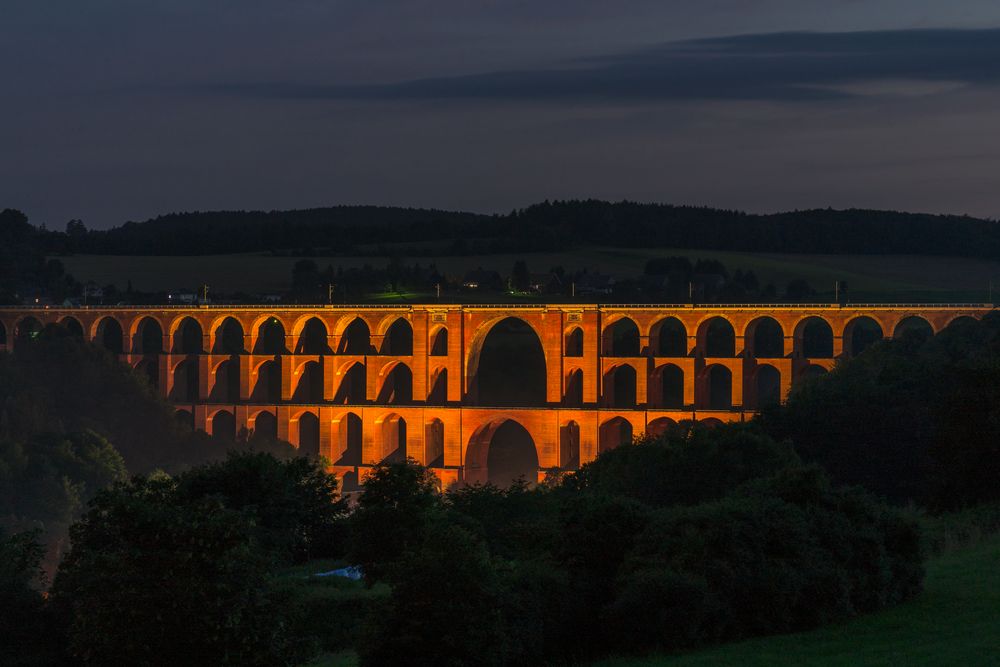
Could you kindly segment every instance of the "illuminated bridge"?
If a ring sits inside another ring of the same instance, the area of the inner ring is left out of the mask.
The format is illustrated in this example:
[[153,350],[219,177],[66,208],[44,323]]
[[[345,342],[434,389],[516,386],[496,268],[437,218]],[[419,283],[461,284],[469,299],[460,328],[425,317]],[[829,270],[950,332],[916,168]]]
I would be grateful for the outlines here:
[[179,418],[209,433],[231,437],[243,427],[287,440],[307,454],[325,456],[349,489],[372,463],[408,456],[432,468],[445,484],[456,480],[505,482],[519,474],[540,478],[555,470],[572,470],[641,433],[658,433],[682,421],[741,421],[763,405],[783,400],[793,386],[856,354],[880,338],[937,333],[960,318],[980,318],[993,307],[983,304],[893,305],[555,305],[444,305],[268,307],[258,306],[0,308],[0,349],[9,349],[51,322],[105,346],[147,377],[177,408]]

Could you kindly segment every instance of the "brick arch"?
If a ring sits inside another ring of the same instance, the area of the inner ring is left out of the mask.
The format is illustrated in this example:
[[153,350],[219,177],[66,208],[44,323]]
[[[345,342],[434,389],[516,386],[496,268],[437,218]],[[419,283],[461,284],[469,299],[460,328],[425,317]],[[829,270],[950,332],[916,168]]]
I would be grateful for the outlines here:
[[309,416],[316,420],[319,433],[317,433],[317,455],[322,447],[322,426],[320,423],[320,411],[315,408],[308,408],[304,407],[290,413],[288,420],[288,440],[297,450],[301,451],[303,447],[301,428],[301,423],[304,417]]
[[[447,364],[441,363],[431,364],[428,370],[427,396],[426,401],[429,404],[444,404],[448,402],[448,384],[452,381],[448,374],[448,369]],[[436,394],[439,381],[441,380],[443,374],[444,387],[440,396]]]
[[677,421],[668,417],[659,417],[647,423],[644,433],[650,437],[657,438],[678,427]]
[[[415,334],[412,320],[409,315],[399,315],[394,317],[390,315],[385,317],[380,321],[378,330],[376,334],[379,341],[378,354],[396,356],[412,356],[413,352]],[[390,331],[399,324],[405,326],[409,333],[409,348],[408,352],[402,352],[399,350],[388,349],[390,340]]]
[[[451,333],[447,325],[442,323],[436,323],[428,330],[427,345],[427,353],[429,357],[444,357],[448,355],[448,349],[450,342]],[[438,338],[442,331],[444,334],[444,354],[440,354],[437,346]]]
[[[246,429],[257,432],[257,422],[260,417],[265,414],[269,415],[275,422],[276,428],[278,423],[278,416],[275,410],[262,407],[249,410],[247,416]],[[274,436],[277,437],[277,431]]]
[[722,313],[710,313],[698,319],[695,329],[696,333],[696,348],[702,356],[709,356],[707,351],[708,333],[714,321],[720,320],[726,323],[732,329],[733,343],[733,357],[739,352],[739,345],[737,339],[741,330],[737,325],[733,318],[729,317]]
[[645,424],[638,424],[626,414],[610,414],[601,419],[598,428],[598,454],[603,453],[624,445],[630,444],[632,439],[644,430]]
[[797,355],[804,356],[804,335],[807,325],[812,321],[819,321],[826,325],[833,340],[833,349],[831,354],[831,358],[837,355],[836,343],[837,335],[837,331],[830,320],[820,315],[810,314],[805,314],[796,319],[792,327],[793,335],[793,354]]
[[410,312],[396,312],[384,315],[380,318],[376,327],[370,329],[372,333],[379,336],[383,336],[388,332],[389,328],[395,324],[398,320],[404,320],[413,330],[412,316]]
[[534,446],[536,458],[541,466],[541,458],[540,443],[544,442],[543,435],[537,425],[528,420],[521,421],[515,413],[508,411],[490,411],[488,417],[484,419],[475,427],[466,443],[462,461],[464,468],[466,481],[471,483],[488,481],[488,459],[491,442],[498,429],[508,421],[513,422],[525,430],[530,437]]
[[899,337],[900,329],[904,322],[916,319],[926,323],[934,336],[948,326],[952,322],[963,317],[970,317],[965,315],[958,315],[948,320],[948,323],[943,326],[940,330],[935,327],[934,322],[927,318],[921,315],[913,313],[902,313],[893,323],[891,329],[884,329],[893,339]]
[[491,318],[479,324],[472,336],[471,343],[466,350],[465,369],[465,387],[471,387],[478,371],[481,352],[486,339],[494,327],[501,322],[508,319],[518,319],[530,328],[536,337],[542,350],[546,373],[554,362],[550,357],[548,346],[546,346],[544,333],[534,324],[530,320],[518,315],[503,314]]
[[[65,315],[58,318],[58,324],[63,327],[68,331],[70,326],[69,322],[75,323],[78,332],[81,337],[86,337],[86,329],[80,319],[72,315]],[[129,348],[128,341],[131,341],[131,336],[128,339],[123,341],[124,352],[128,352]],[[123,331],[123,339],[126,335],[124,329]]]
[[261,330],[266,323],[270,320],[276,320],[281,327],[284,338],[282,342],[282,348],[287,351],[288,322],[278,314],[274,313],[263,313],[253,319],[249,331],[244,328],[244,335],[250,335],[250,340],[248,349],[251,354],[257,354],[256,348],[261,336]]
[[356,320],[361,320],[368,328],[370,336],[377,331],[377,324],[373,324],[372,320],[366,313],[360,312],[354,313],[346,314],[339,317],[333,327],[333,333],[337,338],[341,337],[348,326]]
[[221,330],[225,323],[230,319],[237,323],[240,329],[243,340],[241,344],[241,349],[246,350],[245,342],[247,335],[247,328],[245,322],[238,317],[235,313],[225,313],[210,320],[207,331],[205,332],[208,337],[208,342],[207,351],[214,352],[216,348]]
[[377,383],[376,395],[380,403],[383,393],[386,389],[386,385],[390,381],[390,377],[400,368],[404,368],[409,373],[410,379],[409,398],[404,400],[404,404],[412,402],[413,398],[412,394],[413,386],[413,369],[406,363],[398,359],[386,364],[379,370],[376,381]]
[[[601,346],[600,354],[605,357],[624,356],[638,356],[642,354],[642,334],[643,330],[639,323],[638,319],[627,314],[623,313],[617,313],[607,317],[603,320],[600,340]],[[614,349],[614,332],[624,321],[628,321],[635,329],[637,338],[637,349],[635,355],[623,355]]]
[[[756,349],[757,331],[760,325],[766,321],[774,322],[777,325],[780,338],[781,338],[780,345],[782,352],[777,357],[787,356],[788,352],[785,348],[785,338],[787,334],[785,328],[780,319],[771,315],[759,315],[748,319],[742,330],[741,334],[744,339],[744,346],[747,356],[756,356]],[[765,358],[777,358],[775,357],[762,357]]]
[[689,331],[688,326],[682,318],[676,314],[668,314],[661,317],[652,318],[646,332],[649,346],[653,356],[661,356],[661,338],[664,326],[669,322],[677,322],[683,335],[684,352],[680,355],[670,355],[673,356],[687,356],[689,353]]
[[891,332],[893,329],[889,327],[883,318],[874,313],[867,313],[865,314],[858,314],[851,317],[845,322],[841,333],[843,350],[846,355],[852,356],[858,353],[854,348],[854,335],[857,327],[866,321],[874,323],[879,329],[880,334],[879,339],[881,340],[887,338],[887,332]]
[[[102,324],[103,323],[108,320],[112,320],[121,328],[124,338],[128,329],[124,326],[119,318],[111,314],[106,314],[94,318],[89,328],[86,332],[88,336],[88,341],[97,341],[98,332]],[[30,318],[32,316],[28,316],[22,319],[22,320]]]
[[373,442],[375,455],[371,463],[377,463],[389,460],[401,461],[406,459],[407,448],[411,437],[410,431],[412,427],[403,415],[395,411],[386,411],[379,415],[374,422]]
[[[338,402],[344,387],[344,383],[348,375],[355,367],[359,367],[365,375],[365,383],[367,388],[368,373],[368,369],[365,364],[357,360],[349,360],[339,364],[334,374],[332,389],[334,400]],[[367,389],[364,395],[360,397],[360,401],[354,403],[367,401]]]
[[[163,337],[167,329],[164,324],[162,319],[151,314],[143,314],[133,318],[130,324],[128,332],[128,339],[130,343],[130,349],[134,351],[141,347],[142,331],[144,324],[148,321],[155,323],[158,327],[160,332],[160,349],[163,353],[168,351],[167,347],[163,345]],[[145,349],[141,353],[148,353]]]

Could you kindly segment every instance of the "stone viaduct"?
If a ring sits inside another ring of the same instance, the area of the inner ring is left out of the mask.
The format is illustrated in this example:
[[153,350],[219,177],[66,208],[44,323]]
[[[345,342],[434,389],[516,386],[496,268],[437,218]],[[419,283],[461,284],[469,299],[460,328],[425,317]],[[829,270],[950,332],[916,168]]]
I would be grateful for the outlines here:
[[[325,456],[349,489],[372,463],[408,456],[430,467],[443,482],[487,480],[500,432],[513,422],[533,449],[520,471],[541,478],[552,471],[573,469],[640,433],[658,433],[683,421],[741,421],[765,404],[783,400],[794,385],[831,369],[838,360],[851,357],[879,338],[934,334],[961,318],[979,318],[992,309],[989,305],[576,305],[438,305],[360,306],[0,307],[0,350],[8,350],[52,322],[103,345],[146,376],[163,397],[175,404],[179,418],[207,432],[231,437],[242,427],[285,439],[309,454]],[[498,363],[517,382],[539,385],[533,401],[488,399],[479,377],[497,330],[520,326],[519,345],[527,345],[539,360],[531,370],[510,356]]]

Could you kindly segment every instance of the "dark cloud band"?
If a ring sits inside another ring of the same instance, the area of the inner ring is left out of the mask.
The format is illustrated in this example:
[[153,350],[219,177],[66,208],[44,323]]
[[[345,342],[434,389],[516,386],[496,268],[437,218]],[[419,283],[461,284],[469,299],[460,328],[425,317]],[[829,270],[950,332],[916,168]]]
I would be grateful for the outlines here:
[[1000,29],[968,30],[937,29],[840,33],[775,33],[684,41],[636,51],[569,62],[558,67],[492,72],[467,76],[430,78],[379,85],[348,85],[277,82],[214,84],[199,89],[247,96],[289,99],[368,100],[462,100],[586,101],[701,100],[712,99],[792,101],[846,98],[858,93],[836,88],[841,84],[888,80],[945,81],[976,85],[996,83],[1000,78]]

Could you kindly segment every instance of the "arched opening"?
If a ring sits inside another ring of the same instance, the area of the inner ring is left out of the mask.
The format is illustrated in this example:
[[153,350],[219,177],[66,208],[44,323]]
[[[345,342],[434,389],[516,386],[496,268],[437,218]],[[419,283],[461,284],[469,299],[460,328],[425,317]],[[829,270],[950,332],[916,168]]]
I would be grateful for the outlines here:
[[212,390],[210,396],[211,401],[215,402],[236,403],[239,399],[239,367],[236,361],[229,359],[219,364],[215,371],[215,376]]
[[881,325],[870,317],[858,317],[853,320],[845,327],[844,340],[849,356],[856,356],[860,354],[866,349],[883,338],[884,334]]
[[518,422],[506,419],[493,430],[486,447],[486,481],[501,487],[507,487],[515,481],[522,478],[531,484],[537,482],[538,466],[538,458],[535,444],[529,432]]
[[232,412],[224,410],[219,410],[211,419],[212,438],[228,442],[233,442],[236,438],[236,419]]
[[703,344],[704,356],[711,358],[726,358],[735,356],[735,330],[729,321],[721,317],[713,317],[702,325],[703,334],[701,343]]
[[293,402],[300,403],[319,403],[323,401],[324,378],[323,365],[316,361],[310,361],[303,365],[301,369],[296,390],[293,396]]
[[433,335],[430,347],[430,356],[447,356],[448,352],[448,332],[446,328],[442,327]]
[[705,382],[707,393],[707,408],[715,410],[727,410],[732,408],[732,374],[729,368],[716,364],[706,368]]
[[439,368],[431,375],[431,389],[427,397],[427,403],[433,405],[444,405],[447,403],[448,381],[448,373],[446,368]]
[[[959,316],[949,321],[945,327],[945,328],[950,329],[954,328],[959,329],[967,329],[971,327],[975,327],[979,322],[976,318],[969,316]],[[932,330],[931,329],[933,335],[933,328]]]
[[[925,341],[934,335],[933,328],[927,320],[918,316],[910,316],[900,321],[895,328],[893,335],[894,339],[914,338],[921,341]],[[957,318],[958,320],[965,319],[975,323],[977,321],[973,318],[967,318]],[[950,326],[957,320],[953,320],[948,326]]]
[[667,408],[684,408],[685,402],[684,371],[677,366],[672,364],[667,364],[654,371],[652,386],[659,389],[658,407]]
[[173,375],[173,389],[170,394],[171,401],[179,402],[192,403],[198,401],[199,387],[199,370],[197,360],[193,359],[184,359],[174,368]]
[[624,444],[631,444],[633,437],[633,429],[631,423],[627,420],[621,417],[616,417],[601,424],[599,431],[599,442],[598,444],[599,454],[612,450]]
[[579,327],[575,327],[565,336],[565,357],[583,357],[584,336],[583,330]]
[[135,366],[136,372],[147,381],[152,389],[155,390],[159,387],[159,363],[153,359],[144,359]]
[[405,461],[406,457],[406,421],[400,416],[393,413],[380,419],[376,423],[380,456],[379,461],[388,463]]
[[546,404],[546,364],[542,345],[535,331],[521,319],[510,317],[495,324],[485,337],[478,355],[473,354],[470,364],[470,394],[476,404],[484,406],[540,406]]
[[287,353],[285,332],[284,327],[279,319],[275,317],[270,317],[258,326],[258,334],[256,343],[254,347],[253,353],[261,355],[279,355]]
[[604,356],[615,357],[637,357],[640,353],[640,336],[638,327],[634,321],[627,317],[622,317],[604,329],[603,342]]
[[328,344],[328,335],[327,328],[323,321],[316,317],[312,317],[307,321],[302,330],[296,345],[295,353],[300,354],[317,355],[328,354],[331,352]]
[[636,407],[637,395],[636,387],[637,381],[636,370],[629,365],[623,365],[612,368],[604,377],[604,389],[605,405],[609,407],[629,409]]
[[111,317],[105,317],[98,324],[97,331],[96,342],[112,353],[119,354],[123,354],[123,331],[121,326],[118,321]]
[[343,405],[354,404],[360,404],[366,402],[366,369],[364,365],[360,363],[354,363],[347,371],[343,373],[337,392],[334,399],[335,403]]
[[399,318],[393,322],[383,337],[381,355],[398,356],[412,356],[413,352],[413,331],[409,322],[404,318]]
[[14,334],[15,343],[34,340],[38,338],[43,328],[39,320],[31,316],[20,319],[15,327]]
[[193,413],[188,410],[179,409],[175,411],[174,416],[175,422],[184,429],[194,431],[194,420]]
[[320,454],[320,435],[319,420],[317,416],[311,412],[304,412],[298,419],[298,433],[299,437],[298,448],[298,455],[312,458],[318,458]]
[[706,418],[698,421],[697,424],[702,427],[709,428],[715,428],[723,425],[723,422],[719,419],[713,417],[711,418]]
[[749,338],[747,345],[755,358],[780,358],[784,356],[784,333],[782,327],[773,317],[762,317],[753,321],[747,328],[747,334]]
[[430,467],[442,467],[444,464],[444,425],[441,419],[434,418],[427,422],[425,426],[425,447],[424,456],[425,466]]
[[646,434],[653,438],[658,438],[671,433],[677,429],[678,425],[674,420],[664,417],[652,420],[648,423],[646,429]]
[[833,358],[833,331],[828,322],[818,317],[811,317],[799,324],[800,336],[796,337],[800,340],[799,351],[805,358]]
[[371,352],[370,330],[366,322],[360,318],[355,318],[345,329],[341,336],[337,351],[338,354],[349,355],[367,355]]
[[781,399],[780,373],[774,366],[768,365],[761,365],[757,367],[755,375],[755,386],[756,404],[758,409],[778,405]]
[[251,395],[251,401],[265,403],[278,403],[281,399],[281,380],[280,367],[276,361],[271,360],[263,363],[258,367],[256,379]]
[[580,369],[572,369],[567,375],[566,382],[566,386],[563,403],[564,407],[583,407],[583,371]]
[[412,390],[413,380],[412,371],[404,363],[396,363],[385,378],[377,399],[378,404],[393,405],[403,405],[412,403]]
[[216,330],[215,335],[215,339],[212,350],[213,354],[224,354],[231,355],[242,354],[244,351],[244,331],[242,326],[239,321],[232,317],[226,317],[221,324]]
[[363,454],[362,443],[362,419],[354,413],[348,413],[339,420],[337,427],[337,436],[340,455],[335,464],[339,466],[356,466],[362,463]]
[[84,339],[84,330],[80,321],[73,317],[65,317],[59,322],[70,336],[80,339]]
[[187,317],[182,320],[180,325],[175,331],[172,344],[172,352],[176,354],[200,354],[203,349],[203,334],[201,325],[194,318]]
[[580,429],[579,424],[575,421],[571,420],[560,426],[559,468],[566,470],[578,470],[580,466]]
[[253,432],[255,436],[274,440],[278,440],[278,423],[275,414],[268,411],[262,411],[256,415],[254,419]]
[[678,318],[668,317],[656,323],[651,332],[651,337],[655,342],[656,356],[673,357],[684,357],[688,355],[688,344],[686,328]]
[[156,319],[149,317],[145,317],[139,322],[133,342],[133,349],[140,354],[159,354],[163,352],[163,331],[161,325]]

